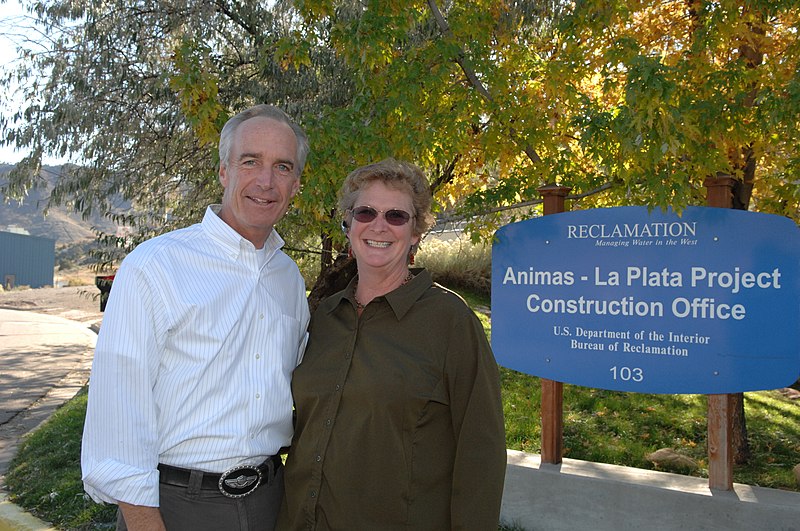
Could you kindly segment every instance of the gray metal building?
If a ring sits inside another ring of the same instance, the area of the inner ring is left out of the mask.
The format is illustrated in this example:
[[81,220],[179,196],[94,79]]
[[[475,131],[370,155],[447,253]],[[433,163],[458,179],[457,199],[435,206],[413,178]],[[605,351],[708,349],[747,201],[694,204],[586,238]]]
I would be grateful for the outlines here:
[[53,285],[55,260],[55,240],[47,238],[0,231],[0,278],[5,289],[12,289],[19,286],[28,286],[32,288],[37,288]]

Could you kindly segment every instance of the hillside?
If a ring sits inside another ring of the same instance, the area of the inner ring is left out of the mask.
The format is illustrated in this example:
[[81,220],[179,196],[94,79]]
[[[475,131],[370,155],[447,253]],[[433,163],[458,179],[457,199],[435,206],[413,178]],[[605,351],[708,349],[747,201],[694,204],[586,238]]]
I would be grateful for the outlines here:
[[[97,215],[85,220],[80,215],[63,206],[51,208],[45,217],[44,210],[50,191],[60,175],[60,166],[43,166],[42,173],[48,183],[47,188],[32,190],[27,198],[21,203],[13,201],[7,202],[5,196],[0,192],[0,230],[6,230],[11,226],[22,228],[32,235],[56,239],[56,248],[93,241],[97,230],[113,233],[118,229],[115,224],[101,216]],[[0,188],[5,182],[3,176],[13,166],[0,164]]]

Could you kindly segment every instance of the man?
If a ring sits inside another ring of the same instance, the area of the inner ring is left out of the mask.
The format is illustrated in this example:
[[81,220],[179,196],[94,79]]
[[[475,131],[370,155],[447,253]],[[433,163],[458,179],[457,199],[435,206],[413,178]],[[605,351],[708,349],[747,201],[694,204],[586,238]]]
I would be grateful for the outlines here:
[[156,237],[143,243],[127,256],[117,272],[95,350],[82,451],[82,469],[85,488],[94,500],[119,504],[118,529],[174,530],[273,529],[283,494],[283,471],[279,454],[292,438],[291,374],[302,357],[309,315],[304,284],[296,265],[280,249],[284,242],[274,230],[296,192],[309,148],[305,135],[281,109],[260,104],[231,118],[221,131],[219,176],[224,189],[222,204],[209,206],[201,223]]

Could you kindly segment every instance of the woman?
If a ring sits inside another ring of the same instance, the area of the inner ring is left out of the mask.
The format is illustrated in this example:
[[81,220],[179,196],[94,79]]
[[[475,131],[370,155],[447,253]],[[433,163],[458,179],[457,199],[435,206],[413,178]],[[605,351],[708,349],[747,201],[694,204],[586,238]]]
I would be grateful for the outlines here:
[[339,206],[344,214],[343,224],[359,273],[346,289],[323,301],[312,317],[309,342],[303,362],[294,372],[292,386],[297,415],[296,428],[285,472],[286,494],[279,529],[389,530],[497,529],[506,463],[504,429],[497,366],[478,319],[459,296],[433,283],[425,270],[408,271],[422,234],[432,226],[430,191],[424,176],[417,167],[390,159],[352,171],[342,187]]

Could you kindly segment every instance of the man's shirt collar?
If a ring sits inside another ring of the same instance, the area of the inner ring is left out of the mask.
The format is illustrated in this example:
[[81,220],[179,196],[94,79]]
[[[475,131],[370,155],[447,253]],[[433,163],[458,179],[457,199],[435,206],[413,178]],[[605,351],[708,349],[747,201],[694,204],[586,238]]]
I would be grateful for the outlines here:
[[[202,226],[205,232],[225,249],[227,255],[234,261],[238,259],[243,252],[256,252],[254,244],[242,236],[229,225],[219,217],[218,213],[221,209],[221,205],[216,204],[208,206],[204,215],[202,222]],[[273,228],[264,245],[265,252],[267,259],[284,246],[285,242]]]

